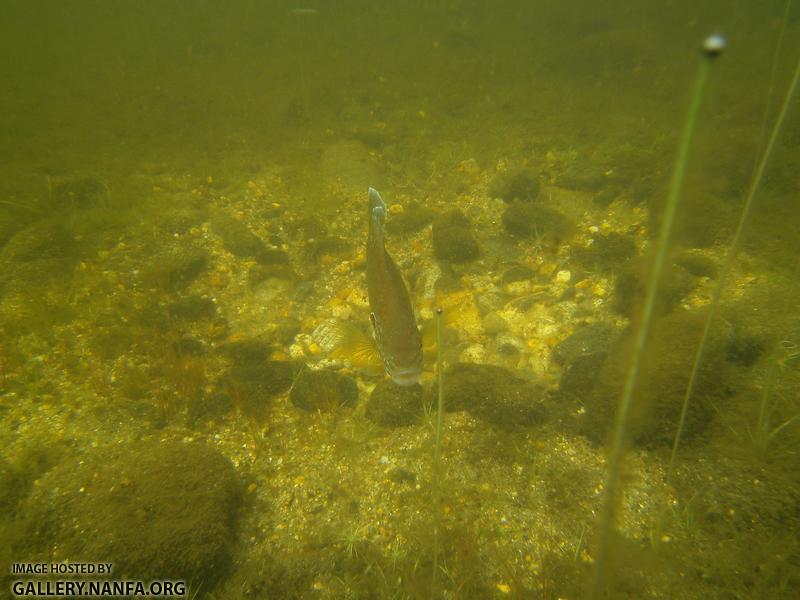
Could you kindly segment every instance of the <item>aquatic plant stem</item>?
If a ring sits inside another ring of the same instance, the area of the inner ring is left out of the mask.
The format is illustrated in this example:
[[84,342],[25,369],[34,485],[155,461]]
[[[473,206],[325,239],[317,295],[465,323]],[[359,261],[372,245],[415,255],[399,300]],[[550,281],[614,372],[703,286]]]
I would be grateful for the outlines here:
[[443,382],[443,365],[442,352],[443,348],[442,321],[443,310],[438,306],[435,312],[436,316],[437,364],[436,370],[437,374],[437,407],[435,433],[434,460],[433,469],[433,494],[434,528],[433,568],[431,592],[433,598],[435,593],[438,569],[440,519],[441,513],[440,506],[441,447],[444,409]]
[[742,234],[751,212],[754,198],[759,187],[768,162],[796,90],[800,73],[800,61],[799,59],[794,74],[763,155],[752,178],[740,217],[732,240],[711,298],[700,342],[698,346],[683,401],[677,428],[666,473],[666,482],[669,483],[673,470],[677,451],[679,446],[691,396],[693,392],[700,366],[702,362],[709,333],[715,317],[721,295],[733,266],[741,241]]
[[661,280],[687,164],[689,151],[696,123],[696,119],[714,54],[706,50],[697,74],[685,123],[683,129],[660,229],[655,255],[639,326],[636,334],[633,352],[618,409],[609,453],[603,500],[600,513],[594,566],[588,596],[593,600],[599,598],[602,590],[609,551],[609,542],[614,519],[620,477],[626,446],[626,429],[634,392],[639,376],[645,346],[650,333],[659,285]]

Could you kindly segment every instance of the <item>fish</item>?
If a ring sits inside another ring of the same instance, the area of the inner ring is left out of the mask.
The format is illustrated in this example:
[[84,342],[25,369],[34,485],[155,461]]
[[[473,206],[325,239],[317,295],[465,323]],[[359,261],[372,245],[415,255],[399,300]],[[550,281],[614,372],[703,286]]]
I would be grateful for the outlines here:
[[370,187],[368,191],[369,204],[368,219],[369,224],[366,253],[366,275],[370,315],[375,343],[386,372],[397,385],[410,386],[418,383],[423,369],[423,358],[422,341],[407,288],[399,269],[385,248],[384,237],[384,224],[389,210],[377,190]]

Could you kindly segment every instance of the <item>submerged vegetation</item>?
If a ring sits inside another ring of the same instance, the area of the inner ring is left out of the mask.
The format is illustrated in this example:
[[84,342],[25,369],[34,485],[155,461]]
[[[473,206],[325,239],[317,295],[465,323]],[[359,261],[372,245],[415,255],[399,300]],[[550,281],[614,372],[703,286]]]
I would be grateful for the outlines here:
[[[12,1],[0,41],[13,57],[0,100],[0,531],[2,562],[114,561],[114,578],[183,579],[196,598],[796,598],[800,592],[800,395],[800,317],[798,313],[800,112],[796,110],[798,7],[781,0],[731,10],[719,3],[610,3],[578,9],[557,3],[376,3],[348,0],[334,8],[240,2],[236,9],[205,3],[103,11],[93,4],[69,8]],[[369,313],[394,335],[394,314],[367,287],[367,189],[380,189],[385,246],[413,308],[401,323],[420,325],[402,387],[386,376],[381,354],[403,351],[403,335],[376,349]],[[690,95],[699,38],[719,27],[731,46],[711,65],[702,101]]]

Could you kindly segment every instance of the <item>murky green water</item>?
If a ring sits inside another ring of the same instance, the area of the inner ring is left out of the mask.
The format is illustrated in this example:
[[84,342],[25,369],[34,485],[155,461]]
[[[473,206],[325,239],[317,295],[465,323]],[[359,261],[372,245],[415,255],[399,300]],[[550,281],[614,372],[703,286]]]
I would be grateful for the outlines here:
[[[781,0],[730,4],[680,1],[667,3],[466,2],[7,2],[0,30],[0,508],[0,566],[7,597],[59,581],[183,581],[186,598],[795,598],[800,593],[798,527],[800,423],[800,236],[800,113],[793,98],[757,186],[751,184],[783,105],[800,53],[800,9]],[[385,248],[403,276],[422,334],[425,369],[419,386],[397,386],[386,377],[372,338],[365,272],[369,185],[387,201]],[[725,33],[729,46],[710,64],[646,343],[636,349],[678,149],[707,34]],[[111,574],[31,574],[11,569],[32,564],[114,563]],[[434,463],[437,427],[436,308],[442,308],[443,414],[440,465]],[[617,447],[625,450],[617,479],[611,443],[632,363],[639,366]],[[673,442],[708,313],[714,314],[695,374],[679,445]],[[753,201],[733,256],[732,245],[748,194]]]

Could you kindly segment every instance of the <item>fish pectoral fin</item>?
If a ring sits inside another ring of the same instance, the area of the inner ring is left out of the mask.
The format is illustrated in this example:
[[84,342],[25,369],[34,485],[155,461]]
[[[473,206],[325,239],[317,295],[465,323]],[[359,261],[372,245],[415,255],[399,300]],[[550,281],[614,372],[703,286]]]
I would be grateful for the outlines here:
[[330,359],[345,361],[356,370],[372,375],[383,373],[383,365],[372,337],[353,324],[339,319],[332,319],[323,323],[312,333],[312,337]]

